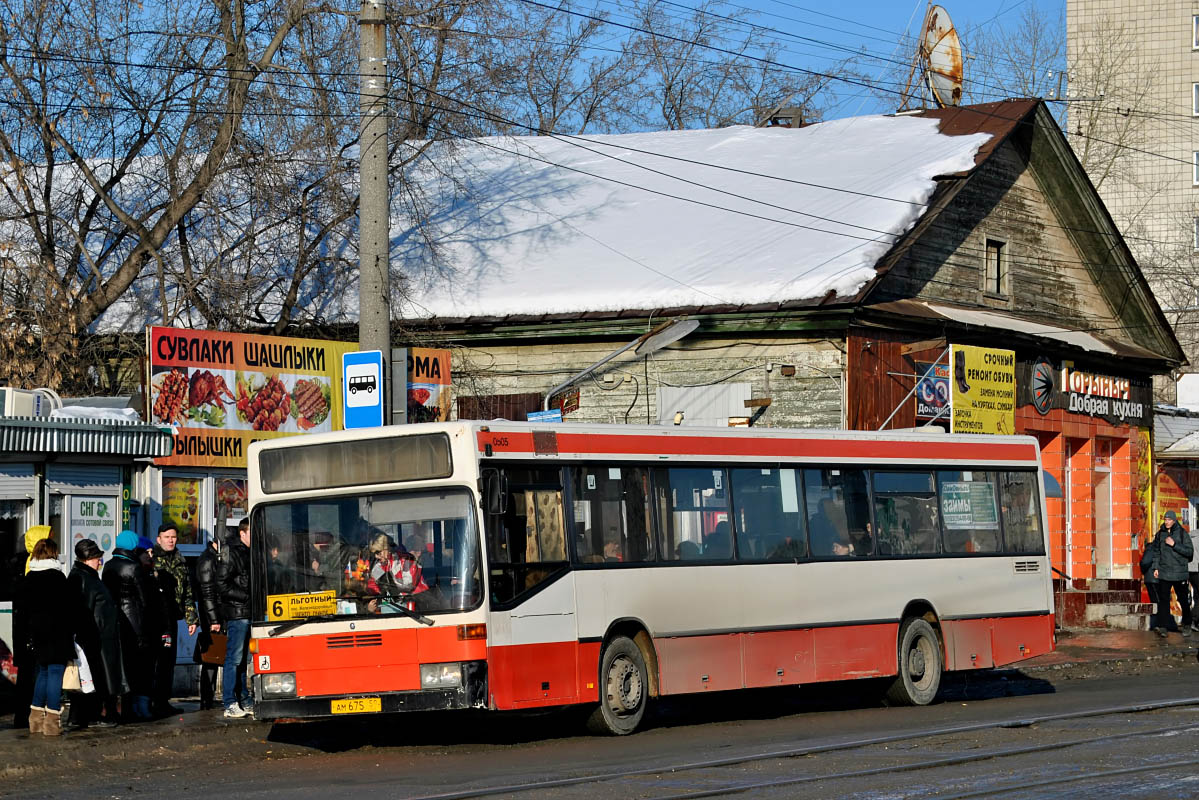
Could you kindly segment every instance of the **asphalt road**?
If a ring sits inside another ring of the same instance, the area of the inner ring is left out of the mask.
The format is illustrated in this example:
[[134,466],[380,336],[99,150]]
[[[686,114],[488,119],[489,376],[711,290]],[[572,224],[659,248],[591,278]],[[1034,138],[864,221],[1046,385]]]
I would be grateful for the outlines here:
[[[1017,673],[976,673],[950,680],[937,704],[921,708],[880,707],[870,684],[852,683],[674,699],[656,704],[644,730],[630,737],[608,738],[581,734],[578,714],[438,714],[284,725],[216,725],[168,740],[131,740],[130,746],[145,749],[116,758],[98,749],[90,762],[85,747],[0,785],[0,795],[16,797],[116,798],[188,796],[320,800],[344,796],[392,798],[474,795],[491,788],[490,796],[552,800],[728,796],[730,788],[743,787],[743,797],[896,798],[938,797],[1071,798],[1199,797],[1199,685],[1199,665],[1173,660],[1028,676]],[[1176,707],[1047,719],[1053,716],[1188,699]],[[48,755],[52,745],[30,741],[29,756]],[[517,789],[522,784],[555,780],[562,785]]]

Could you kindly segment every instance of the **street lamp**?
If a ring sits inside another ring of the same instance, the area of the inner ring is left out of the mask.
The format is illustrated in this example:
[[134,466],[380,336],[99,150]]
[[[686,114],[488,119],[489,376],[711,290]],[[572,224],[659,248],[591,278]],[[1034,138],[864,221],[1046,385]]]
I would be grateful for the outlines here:
[[597,369],[618,356],[632,349],[638,356],[647,356],[681,339],[695,330],[699,323],[695,320],[684,319],[663,323],[637,339],[620,348],[548,391],[543,397],[543,410],[548,410],[550,401],[553,396],[589,375]]

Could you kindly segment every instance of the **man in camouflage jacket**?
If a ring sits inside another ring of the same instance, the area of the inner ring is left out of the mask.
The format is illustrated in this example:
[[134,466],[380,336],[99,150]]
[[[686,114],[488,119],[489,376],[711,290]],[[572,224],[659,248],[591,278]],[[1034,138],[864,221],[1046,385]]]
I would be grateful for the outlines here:
[[177,636],[177,620],[186,620],[189,636],[195,633],[199,619],[195,605],[192,586],[185,560],[177,548],[178,532],[173,524],[165,523],[159,527],[156,543],[153,548],[153,561],[156,578],[168,609],[168,617],[173,627],[168,639],[164,639],[157,663],[153,699],[153,709],[157,717],[180,713],[180,709],[171,706],[169,702],[172,692],[178,647]]

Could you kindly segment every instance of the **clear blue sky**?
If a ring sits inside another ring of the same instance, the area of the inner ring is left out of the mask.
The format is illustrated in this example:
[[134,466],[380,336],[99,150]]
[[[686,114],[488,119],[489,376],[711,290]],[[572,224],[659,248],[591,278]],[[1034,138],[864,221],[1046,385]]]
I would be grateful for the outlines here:
[[[756,23],[782,33],[777,37],[785,46],[778,55],[778,60],[789,65],[820,71],[829,69],[855,51],[865,50],[869,56],[859,59],[857,68],[867,77],[880,79],[886,69],[908,63],[912,56],[912,44],[902,36],[915,34],[922,20],[926,5],[925,0],[727,0],[735,8],[753,9]],[[1017,26],[1026,7],[1034,7],[1056,23],[1064,24],[1065,0],[943,0],[939,3],[947,10],[959,30],[970,30],[978,27]],[[894,105],[850,86],[842,86],[837,92],[838,102],[825,116],[833,117],[892,110]]]

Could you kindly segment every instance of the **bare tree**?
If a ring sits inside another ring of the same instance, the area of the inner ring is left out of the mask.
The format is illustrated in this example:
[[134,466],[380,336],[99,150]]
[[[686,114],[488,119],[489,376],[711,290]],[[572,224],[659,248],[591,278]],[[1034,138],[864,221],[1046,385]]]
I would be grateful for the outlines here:
[[996,20],[962,31],[961,38],[964,55],[963,97],[966,103],[984,102],[1009,97],[1030,97],[1055,98],[1066,88],[1064,66],[1066,54],[1063,13],[1053,14],[1035,5],[1025,4],[1014,24],[1002,25]]
[[[818,96],[827,86],[830,78],[787,68],[775,63],[779,45],[748,20],[746,11],[717,2],[704,2],[688,16],[679,16],[678,4],[657,0],[648,0],[638,8],[639,27],[643,32],[634,37],[630,50],[648,62],[640,84],[639,120],[646,126],[675,130],[700,127],[721,127],[734,124],[754,124],[768,111],[783,103],[804,109],[805,121],[820,119]],[[847,65],[842,63],[831,72],[847,74]]]
[[7,21],[0,35],[0,151],[7,165],[0,217],[17,248],[35,261],[42,291],[18,309],[8,297],[0,299],[4,318],[21,317],[36,337],[32,348],[27,335],[0,337],[0,358],[17,365],[37,361],[33,372],[16,372],[16,377],[56,386],[88,383],[74,354],[76,340],[150,271],[157,276],[161,319],[168,321],[175,316],[165,290],[168,275],[163,250],[226,169],[226,158],[251,131],[247,116],[254,95],[299,25],[322,8],[307,0],[273,3],[239,0],[144,5],[133,0],[8,0],[0,5]]
[[[282,333],[295,327],[349,321],[356,270],[357,29],[351,14],[334,10],[321,0],[187,0],[163,5],[123,0],[0,0],[0,256],[0,358],[15,381],[83,392],[123,379],[119,364],[147,322]],[[455,142],[486,135],[538,132],[605,132],[750,123],[781,102],[805,107],[808,120],[817,117],[825,79],[781,68],[771,60],[778,46],[737,11],[712,3],[682,18],[660,0],[646,0],[637,8],[638,33],[607,26],[603,13],[483,0],[422,0],[389,10],[392,212],[416,221],[403,236],[421,245],[412,251],[453,287],[454,267],[438,260],[442,236],[417,167],[456,182]],[[89,337],[101,326],[104,333],[126,332],[109,350],[92,350]],[[393,257],[393,291],[403,297],[405,261]]]

